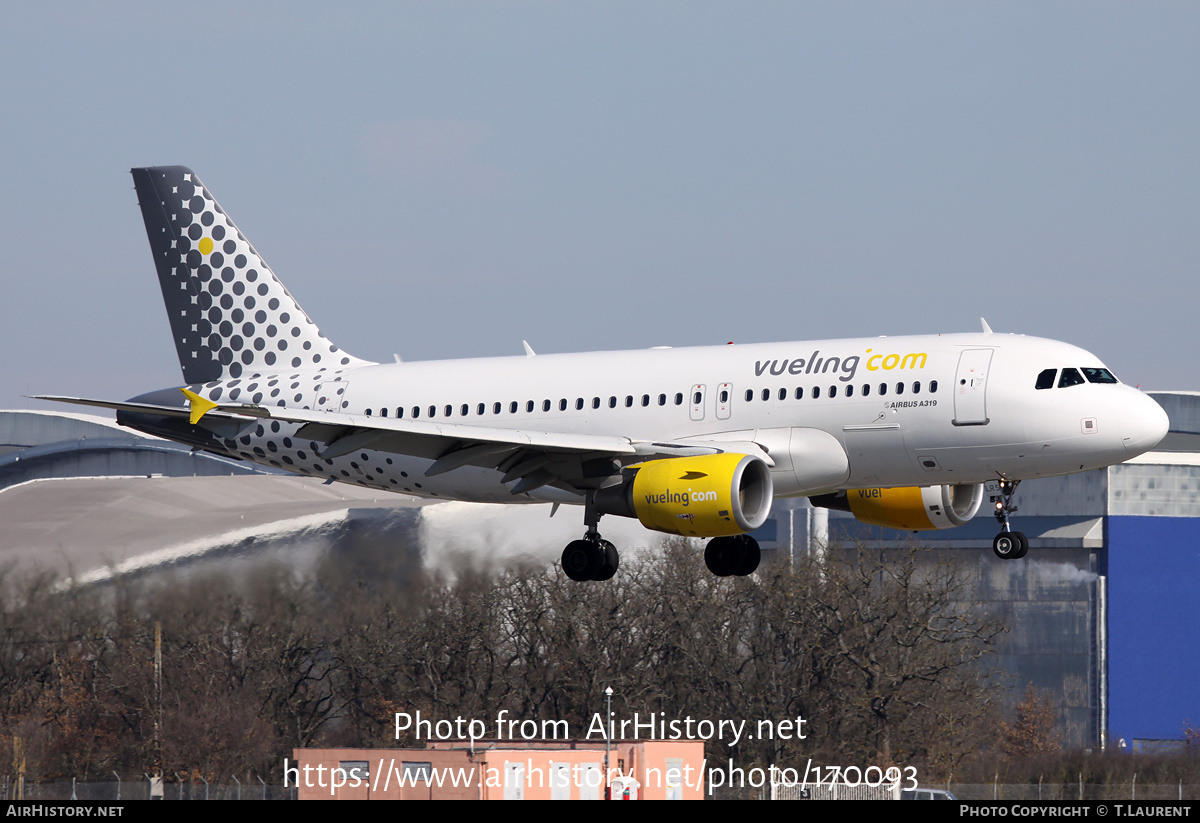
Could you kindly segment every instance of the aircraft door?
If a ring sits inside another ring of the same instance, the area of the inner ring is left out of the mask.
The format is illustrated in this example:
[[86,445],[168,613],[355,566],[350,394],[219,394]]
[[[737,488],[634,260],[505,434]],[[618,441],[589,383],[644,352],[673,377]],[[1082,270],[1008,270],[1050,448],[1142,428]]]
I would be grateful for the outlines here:
[[705,402],[706,386],[702,384],[692,386],[690,397],[691,403],[690,416],[693,421],[702,421],[705,416],[705,411],[704,406]]
[[731,415],[731,409],[733,397],[733,392],[731,383],[722,383],[717,386],[716,401],[716,418],[723,420],[729,419]]
[[954,397],[954,425],[985,425],[989,422],[986,411],[986,389],[988,372],[994,349],[967,349],[961,353],[955,380]]

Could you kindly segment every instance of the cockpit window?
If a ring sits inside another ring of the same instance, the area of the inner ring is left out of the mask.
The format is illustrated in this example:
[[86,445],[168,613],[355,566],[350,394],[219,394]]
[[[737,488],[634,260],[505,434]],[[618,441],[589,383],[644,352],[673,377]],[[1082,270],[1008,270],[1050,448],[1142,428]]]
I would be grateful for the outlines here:
[[1119,382],[1107,369],[1101,368],[1083,368],[1082,371],[1089,383],[1097,383],[1114,384]]
[[1059,388],[1083,384],[1085,381],[1076,368],[1065,368],[1062,372],[1058,385]]
[[1035,388],[1038,390],[1050,389],[1054,387],[1054,383],[1057,373],[1057,369],[1045,369],[1038,375]]

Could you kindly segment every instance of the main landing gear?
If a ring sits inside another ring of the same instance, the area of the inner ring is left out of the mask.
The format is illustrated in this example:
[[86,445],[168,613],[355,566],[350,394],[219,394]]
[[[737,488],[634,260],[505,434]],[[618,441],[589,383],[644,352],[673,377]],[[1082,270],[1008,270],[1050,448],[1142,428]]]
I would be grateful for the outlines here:
[[1000,480],[1000,500],[996,501],[994,514],[1002,529],[993,541],[993,550],[997,557],[1007,560],[1023,558],[1027,553],[1029,548],[1028,539],[1023,533],[1011,530],[1008,515],[1018,510],[1011,502],[1019,481]]
[[611,579],[619,568],[619,553],[612,543],[602,538],[598,531],[598,523],[600,516],[595,507],[593,494],[589,493],[586,498],[584,519],[587,530],[583,539],[573,541],[567,545],[562,554],[561,561],[563,570],[571,580],[580,582],[587,581],[603,581]]
[[619,553],[612,543],[601,538],[598,532],[589,531],[583,539],[573,541],[567,545],[562,554],[562,566],[564,571],[572,581],[604,581],[613,577],[619,566]]
[[[585,536],[568,544],[563,551],[561,561],[564,572],[574,582],[611,580],[619,568],[619,553],[612,543],[602,538],[598,530],[599,513],[594,506],[593,496],[589,494],[585,504],[585,524],[587,528]],[[748,576],[759,567],[761,552],[758,542],[748,535],[716,537],[710,540],[705,551],[705,562],[710,572],[717,576]]]
[[746,535],[716,537],[709,541],[705,551],[705,559],[706,565],[711,573],[719,577],[736,576],[748,576],[758,568],[761,556],[759,544],[754,538]]

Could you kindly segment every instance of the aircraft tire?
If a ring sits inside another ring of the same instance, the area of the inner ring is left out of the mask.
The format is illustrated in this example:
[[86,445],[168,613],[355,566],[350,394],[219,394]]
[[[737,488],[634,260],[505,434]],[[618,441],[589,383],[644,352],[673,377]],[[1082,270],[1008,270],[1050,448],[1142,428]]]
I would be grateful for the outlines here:
[[1001,559],[1006,560],[1016,559],[1023,555],[1020,553],[1023,535],[1019,533],[1009,532],[1005,531],[998,534],[993,541],[993,550],[996,556]]
[[722,536],[711,539],[705,548],[705,563],[710,572],[716,576],[725,577],[738,574],[742,564],[746,549],[740,539],[731,537]]
[[761,552],[758,541],[748,535],[743,535],[740,539],[744,546],[744,554],[740,565],[737,572],[738,576],[747,576],[754,573],[757,569],[760,563],[761,557]]
[[603,560],[602,555],[595,544],[586,540],[578,540],[570,542],[563,551],[561,561],[563,570],[570,579],[579,582],[593,580],[602,567]]
[[1013,559],[1019,559],[1025,557],[1029,550],[1029,542],[1027,536],[1020,532],[1011,532],[1012,536],[1018,541],[1019,545],[1017,552],[1013,557]]
[[603,562],[593,578],[592,579],[598,581],[603,581],[611,579],[618,570],[620,562],[619,553],[614,544],[606,540],[602,540],[600,544],[603,551]]

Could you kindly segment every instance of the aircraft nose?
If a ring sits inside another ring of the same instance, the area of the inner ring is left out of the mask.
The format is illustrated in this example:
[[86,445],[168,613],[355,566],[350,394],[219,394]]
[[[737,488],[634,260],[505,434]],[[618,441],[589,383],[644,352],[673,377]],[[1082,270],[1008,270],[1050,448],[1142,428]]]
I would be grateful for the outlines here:
[[1131,397],[1121,417],[1121,432],[1125,449],[1130,456],[1138,455],[1154,448],[1165,436],[1169,428],[1169,420],[1167,414],[1159,404],[1147,395],[1138,392],[1136,397]]

